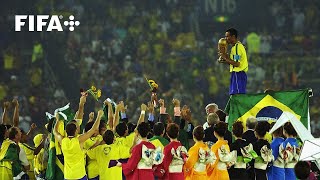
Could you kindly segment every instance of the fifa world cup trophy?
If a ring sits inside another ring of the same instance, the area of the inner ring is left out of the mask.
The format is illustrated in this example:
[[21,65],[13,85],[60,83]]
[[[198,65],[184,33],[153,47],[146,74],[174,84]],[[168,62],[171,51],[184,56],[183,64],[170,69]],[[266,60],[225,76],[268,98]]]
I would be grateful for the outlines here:
[[[227,53],[227,42],[225,38],[221,38],[218,43],[218,49],[219,53]],[[218,61],[220,63],[221,63],[225,62],[224,58],[223,60],[221,56],[219,56]]]

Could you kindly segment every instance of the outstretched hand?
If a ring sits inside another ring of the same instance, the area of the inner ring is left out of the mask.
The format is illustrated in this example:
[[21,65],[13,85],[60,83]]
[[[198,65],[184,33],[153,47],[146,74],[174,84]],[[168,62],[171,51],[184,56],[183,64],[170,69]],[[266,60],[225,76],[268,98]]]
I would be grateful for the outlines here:
[[154,111],[154,106],[153,102],[148,102],[148,111],[149,113],[153,113]]
[[98,117],[102,117],[104,113],[103,110],[99,110],[98,113],[97,117],[98,115]]
[[117,162],[116,166],[119,167],[123,166],[122,165],[122,163],[118,162]]
[[147,109],[147,105],[143,104],[141,104],[141,111],[146,111]]
[[38,127],[37,126],[35,123],[32,123],[30,127],[31,130],[33,130]]
[[89,115],[89,120],[93,120],[94,118],[94,112],[91,112]]
[[9,108],[10,104],[10,103],[11,102],[7,101],[5,102],[4,103],[4,108]]
[[173,103],[175,107],[180,107],[180,101],[179,100],[174,98],[172,101],[172,103]]
[[190,108],[186,105],[184,105],[181,111],[181,117],[187,121],[190,122],[191,120],[191,112]]
[[104,105],[108,106],[111,105],[112,105],[110,101],[109,102],[108,98],[104,101]]
[[20,106],[19,105],[19,103],[17,99],[13,99],[12,102],[12,104],[16,107]]
[[125,102],[121,101],[116,105],[116,109],[118,109],[120,111],[124,110],[125,106],[124,108],[124,103]]
[[164,99],[161,99],[158,101],[161,107],[164,107]]

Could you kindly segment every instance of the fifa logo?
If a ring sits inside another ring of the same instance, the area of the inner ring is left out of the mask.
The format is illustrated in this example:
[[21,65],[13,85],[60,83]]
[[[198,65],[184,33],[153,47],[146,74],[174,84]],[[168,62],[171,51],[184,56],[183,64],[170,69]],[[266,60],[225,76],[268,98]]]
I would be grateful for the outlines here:
[[[28,31],[36,31],[40,32],[44,30],[49,32],[54,31],[63,31],[63,28],[60,21],[63,17],[62,15],[58,16],[59,15],[52,15],[51,17],[48,15],[15,15],[15,31],[21,31],[22,27],[26,26],[26,22],[28,22]],[[75,26],[79,26],[80,22],[75,20],[74,16],[70,15],[67,21],[64,21],[63,24],[64,26],[68,27],[69,31],[74,31]],[[35,23],[36,21],[36,25],[35,27]]]

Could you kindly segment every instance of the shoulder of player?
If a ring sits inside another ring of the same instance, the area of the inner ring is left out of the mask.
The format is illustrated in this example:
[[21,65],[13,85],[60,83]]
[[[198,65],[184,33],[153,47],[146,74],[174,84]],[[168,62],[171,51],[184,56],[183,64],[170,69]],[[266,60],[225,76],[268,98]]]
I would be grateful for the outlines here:
[[245,49],[245,47],[241,42],[237,42],[235,46],[239,47],[237,48],[240,49]]

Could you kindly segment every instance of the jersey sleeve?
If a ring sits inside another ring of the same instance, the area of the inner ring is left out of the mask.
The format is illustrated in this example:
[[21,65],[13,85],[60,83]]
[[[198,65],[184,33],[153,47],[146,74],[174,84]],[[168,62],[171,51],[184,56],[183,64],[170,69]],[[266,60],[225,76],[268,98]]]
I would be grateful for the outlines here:
[[239,60],[237,61],[240,61],[244,58],[246,57],[246,51],[243,45],[241,44],[242,45],[238,45],[238,50]]

